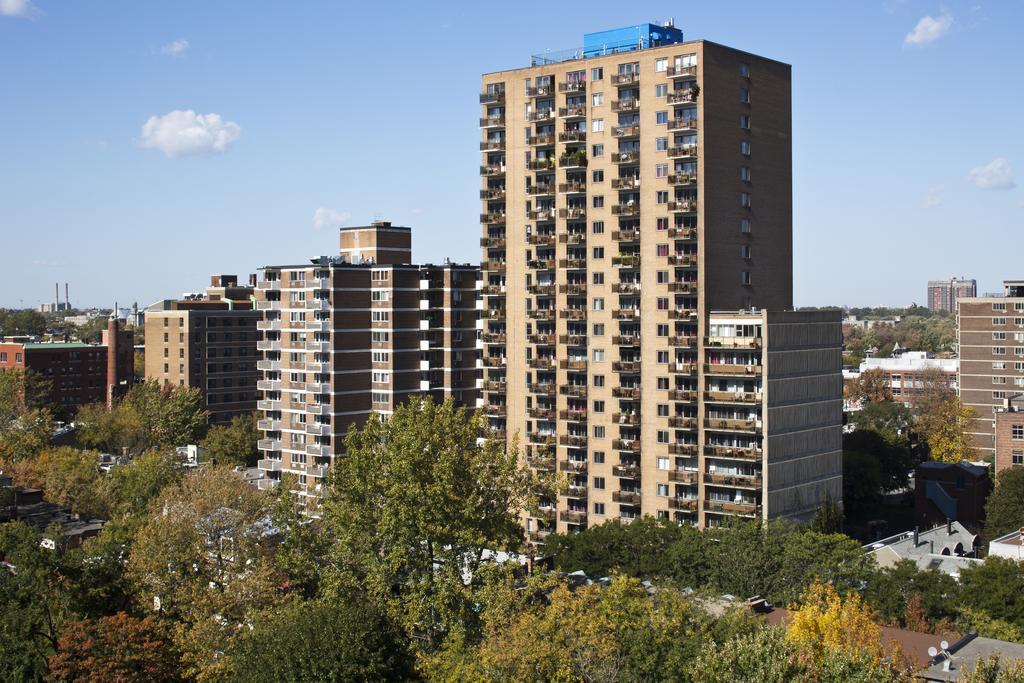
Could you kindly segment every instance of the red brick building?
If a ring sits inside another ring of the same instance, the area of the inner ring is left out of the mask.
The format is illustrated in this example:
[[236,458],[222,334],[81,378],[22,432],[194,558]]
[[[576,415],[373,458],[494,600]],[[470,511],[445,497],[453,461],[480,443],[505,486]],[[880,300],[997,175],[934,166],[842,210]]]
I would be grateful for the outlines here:
[[915,470],[914,480],[915,490],[915,510],[919,525],[924,528],[939,525],[949,520],[957,521],[969,528],[977,530],[984,521],[984,506],[991,489],[991,480],[988,467],[967,462],[949,463],[928,461],[920,464]]
[[1006,399],[1004,407],[997,409],[995,413],[995,469],[996,473],[1008,468],[1024,466],[1024,394],[1017,394]]
[[[59,418],[71,419],[81,406],[92,403],[107,403],[110,397],[123,394],[133,382],[133,342],[131,332],[115,328],[112,323],[103,333],[103,343],[89,344],[78,342],[0,343],[0,371],[17,368],[26,369],[50,383],[49,403]],[[109,353],[113,353],[113,364],[110,361]]]

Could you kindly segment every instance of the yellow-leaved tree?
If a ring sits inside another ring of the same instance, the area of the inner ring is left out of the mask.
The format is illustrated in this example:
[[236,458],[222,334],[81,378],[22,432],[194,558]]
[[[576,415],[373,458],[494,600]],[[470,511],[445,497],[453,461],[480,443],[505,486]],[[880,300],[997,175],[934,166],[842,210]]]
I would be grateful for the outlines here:
[[799,604],[791,606],[792,618],[785,637],[818,663],[832,655],[843,654],[855,661],[879,662],[889,654],[883,644],[876,612],[855,592],[842,597],[832,585],[814,581],[802,594]]

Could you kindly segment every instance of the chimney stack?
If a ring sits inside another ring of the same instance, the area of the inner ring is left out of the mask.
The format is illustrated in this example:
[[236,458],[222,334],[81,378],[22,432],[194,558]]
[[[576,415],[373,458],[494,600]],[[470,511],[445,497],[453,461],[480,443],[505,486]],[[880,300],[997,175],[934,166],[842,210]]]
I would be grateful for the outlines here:
[[65,310],[70,311],[69,288],[67,281],[65,284]]
[[56,312],[59,308],[59,283],[55,283],[55,287],[54,312]]
[[915,549],[919,544],[919,527],[915,526],[913,540]]

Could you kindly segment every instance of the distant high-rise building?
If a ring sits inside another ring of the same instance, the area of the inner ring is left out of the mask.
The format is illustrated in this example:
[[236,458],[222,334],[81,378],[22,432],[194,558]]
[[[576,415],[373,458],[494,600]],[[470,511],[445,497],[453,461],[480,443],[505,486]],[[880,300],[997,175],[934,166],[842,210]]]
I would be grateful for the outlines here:
[[265,266],[257,288],[257,309],[263,312],[259,391],[261,469],[265,471],[267,485],[274,486],[284,473],[294,474],[308,496],[316,496],[329,466],[344,450],[344,438],[351,424],[361,425],[373,411],[387,415],[413,394],[428,394],[438,401],[450,397],[465,405],[474,406],[478,395],[478,265],[470,264],[415,265],[411,263],[411,229],[379,221],[369,226],[340,229],[340,256],[321,257],[305,264]]
[[612,519],[627,523],[644,513],[702,526],[717,526],[729,516],[806,519],[826,496],[841,502],[841,333],[839,312],[795,313],[792,309],[791,79],[789,65],[705,41],[685,42],[678,27],[645,25],[586,35],[581,49],[535,57],[531,67],[484,74],[481,101],[483,295],[483,408],[494,438],[518,439],[530,466],[560,471],[570,477],[567,490],[525,521],[529,538],[540,542],[550,531],[574,531]]
[[1005,408],[1007,398],[1024,392],[1024,280],[1004,281],[1004,295],[958,299],[958,342],[960,358],[958,385],[961,401],[976,411],[977,417],[971,430],[975,447],[988,459],[994,458],[996,412]]
[[206,292],[158,302],[145,309],[145,357],[146,377],[167,385],[195,387],[202,391],[212,423],[226,423],[236,416],[253,412],[256,408],[257,354],[257,323],[262,317],[253,304],[254,287],[250,284],[239,284],[235,275],[214,275]]
[[928,282],[927,301],[928,308],[934,311],[955,312],[957,299],[977,296],[977,289],[976,280],[952,278],[945,280],[933,280]]

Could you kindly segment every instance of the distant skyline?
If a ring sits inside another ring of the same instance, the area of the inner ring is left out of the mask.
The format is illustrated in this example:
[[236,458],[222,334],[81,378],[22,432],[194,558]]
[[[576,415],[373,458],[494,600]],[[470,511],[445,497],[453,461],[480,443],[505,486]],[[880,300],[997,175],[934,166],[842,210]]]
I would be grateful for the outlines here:
[[[734,2],[687,4],[594,2],[545,6],[542,20],[522,7],[453,3],[136,3],[0,0],[0,88],[6,105],[0,109],[0,307],[33,307],[52,300],[55,282],[69,282],[74,306],[141,305],[206,288],[211,273],[247,274],[262,266],[337,252],[337,227],[382,219],[413,227],[415,261],[479,261],[479,74],[529,65],[529,55],[579,46],[585,32],[673,18],[688,39],[706,39],[793,64],[795,306],[925,304],[927,280],[959,276],[977,279],[979,293],[1000,291],[1002,279],[1022,278],[1023,143],[1015,128],[1024,98],[1015,86],[1024,3],[889,1],[860,3]],[[275,238],[282,228],[292,232],[287,243]]]

